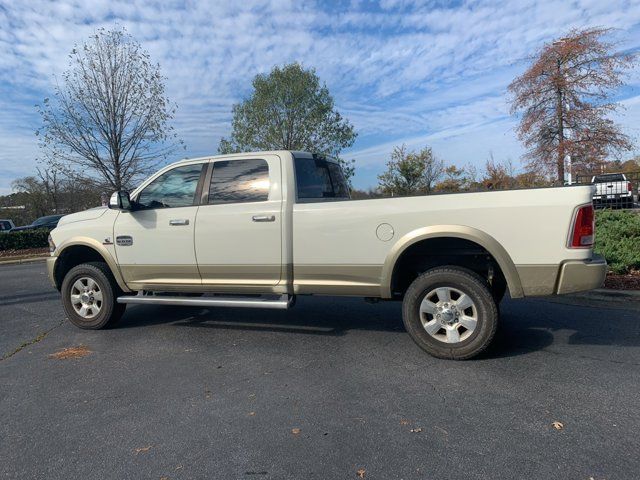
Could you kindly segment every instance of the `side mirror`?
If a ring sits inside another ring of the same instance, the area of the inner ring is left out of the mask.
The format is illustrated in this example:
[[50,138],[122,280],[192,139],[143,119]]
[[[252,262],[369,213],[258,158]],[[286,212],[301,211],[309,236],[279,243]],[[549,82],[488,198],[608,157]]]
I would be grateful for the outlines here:
[[128,210],[132,210],[132,206],[130,198],[129,192],[125,191],[117,191],[112,194],[109,201],[109,209]]

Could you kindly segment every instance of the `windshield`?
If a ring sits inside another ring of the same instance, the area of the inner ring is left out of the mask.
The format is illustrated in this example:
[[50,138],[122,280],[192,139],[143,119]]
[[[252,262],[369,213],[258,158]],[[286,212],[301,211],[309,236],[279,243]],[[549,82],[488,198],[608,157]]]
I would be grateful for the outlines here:
[[598,183],[613,182],[624,181],[625,179],[623,174],[608,174],[598,175],[594,177],[593,183]]

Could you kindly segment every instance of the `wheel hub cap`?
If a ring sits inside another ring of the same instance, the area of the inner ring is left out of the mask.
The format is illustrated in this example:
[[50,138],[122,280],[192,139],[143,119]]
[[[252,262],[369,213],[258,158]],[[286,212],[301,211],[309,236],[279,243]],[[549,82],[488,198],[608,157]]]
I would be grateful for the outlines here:
[[443,324],[453,324],[455,321],[456,316],[453,310],[454,309],[443,309],[441,314],[441,319]]
[[422,325],[429,335],[439,341],[450,344],[464,341],[472,334],[476,327],[478,318],[477,308],[471,297],[459,289],[451,287],[439,287],[425,294],[420,305],[420,317]]
[[103,296],[100,287],[96,281],[89,277],[80,277],[71,287],[70,298],[73,308],[78,315],[86,319],[91,319],[100,313],[102,305]]

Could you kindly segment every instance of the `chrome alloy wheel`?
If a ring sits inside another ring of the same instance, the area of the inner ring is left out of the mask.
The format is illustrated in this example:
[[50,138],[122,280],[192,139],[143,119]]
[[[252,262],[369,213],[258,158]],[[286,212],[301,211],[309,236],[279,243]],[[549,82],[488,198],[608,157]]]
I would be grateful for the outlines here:
[[102,292],[98,284],[91,277],[81,277],[73,284],[70,293],[71,303],[76,313],[83,318],[90,319],[99,314],[102,307],[103,299]]
[[426,294],[420,305],[420,317],[422,325],[429,335],[439,341],[451,344],[463,341],[470,337],[477,325],[478,313],[476,306],[470,297],[460,290],[449,287],[439,287]]

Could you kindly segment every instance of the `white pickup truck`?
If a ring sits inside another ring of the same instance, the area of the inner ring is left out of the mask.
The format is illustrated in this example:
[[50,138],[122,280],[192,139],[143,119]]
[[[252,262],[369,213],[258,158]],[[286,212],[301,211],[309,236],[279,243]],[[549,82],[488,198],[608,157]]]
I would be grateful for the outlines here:
[[109,207],[64,216],[50,237],[49,277],[60,293],[68,319],[80,328],[99,329],[115,323],[122,315],[127,304],[149,304],[278,308],[292,307],[296,295],[342,295],[403,302],[403,319],[407,330],[418,345],[433,356],[463,360],[478,354],[492,341],[499,318],[499,304],[507,289],[512,298],[570,293],[600,287],[604,278],[607,263],[593,253],[594,229],[593,186],[438,195],[352,201],[338,162],[303,152],[271,151],[186,160],[165,167],[132,192],[114,192]]
[[595,205],[614,205],[623,208],[633,208],[634,201],[632,184],[623,173],[607,173],[593,176],[591,182],[596,188],[593,198]]

